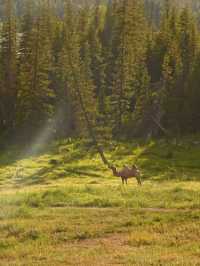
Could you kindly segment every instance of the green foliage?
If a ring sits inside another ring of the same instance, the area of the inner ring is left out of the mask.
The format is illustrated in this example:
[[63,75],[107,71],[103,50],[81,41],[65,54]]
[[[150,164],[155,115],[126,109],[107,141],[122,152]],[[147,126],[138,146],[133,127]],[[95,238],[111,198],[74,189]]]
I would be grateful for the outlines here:
[[51,102],[54,97],[54,91],[51,89],[49,77],[52,64],[51,59],[51,47],[50,38],[51,26],[48,15],[49,10],[42,6],[35,23],[30,11],[30,5],[22,21],[22,25],[20,45],[19,83],[18,91],[17,108],[18,117],[17,122],[17,128],[22,130],[21,135],[28,131],[34,133],[35,128],[39,129],[52,118],[54,111],[54,107]]
[[198,24],[194,15],[188,7],[178,7],[169,1],[165,1],[163,11],[159,13],[159,22],[156,27],[153,23],[148,23],[151,14],[145,12],[146,8],[152,8],[153,14],[155,6],[159,4],[139,0],[127,1],[97,1],[93,4],[89,3],[77,7],[77,2],[67,1],[53,5],[51,1],[43,1],[36,4],[29,1],[21,5],[23,15],[20,17],[16,14],[14,1],[6,0],[4,7],[5,18],[2,22],[0,54],[1,59],[0,82],[0,124],[2,137],[6,136],[9,141],[13,135],[21,138],[22,142],[33,140],[39,138],[46,142],[52,137],[86,136],[88,129],[86,125],[86,114],[99,140],[108,139],[112,137],[129,138],[136,136],[143,136],[147,138],[159,135],[163,133],[162,127],[175,134],[195,133],[199,131],[199,90],[198,86],[199,74],[199,56],[200,52]]
[[16,35],[16,21],[14,15],[13,5],[13,0],[7,0],[4,4],[4,20],[1,26],[1,37],[0,60],[0,107],[1,111],[0,112],[0,126],[3,132],[10,135],[13,131],[15,120],[15,114],[16,108],[15,110],[17,91],[16,85],[17,67],[17,58]]

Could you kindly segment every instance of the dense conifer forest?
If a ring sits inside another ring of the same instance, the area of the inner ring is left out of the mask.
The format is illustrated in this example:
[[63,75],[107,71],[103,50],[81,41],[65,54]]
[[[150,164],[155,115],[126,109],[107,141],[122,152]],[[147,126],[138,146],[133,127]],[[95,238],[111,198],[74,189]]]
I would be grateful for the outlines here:
[[87,131],[80,103],[80,95],[90,120],[99,136],[110,137],[158,136],[164,133],[162,128],[173,134],[183,135],[198,132],[200,128],[200,36],[198,18],[199,1],[182,1],[174,2],[161,0],[101,1],[17,1],[8,0],[1,1],[0,64],[0,117],[1,139],[12,139],[29,141],[39,132],[47,128],[51,136],[55,137],[80,136],[85,135]]

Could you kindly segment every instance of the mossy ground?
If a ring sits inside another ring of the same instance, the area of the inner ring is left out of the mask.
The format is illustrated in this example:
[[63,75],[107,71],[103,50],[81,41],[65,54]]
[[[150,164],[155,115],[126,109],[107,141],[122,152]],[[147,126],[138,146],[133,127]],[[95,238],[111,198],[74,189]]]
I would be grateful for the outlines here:
[[142,172],[143,186],[138,188],[136,180],[130,180],[128,186],[122,186],[120,180],[112,176],[111,172],[103,165],[94,149],[88,142],[67,140],[58,142],[51,145],[42,152],[34,156],[23,156],[23,152],[13,148],[1,154],[0,161],[0,265],[128,265],[200,265],[200,152],[199,137],[180,139],[178,142],[161,140],[145,143],[141,141],[105,143],[105,149],[108,159],[119,167],[125,164],[131,165],[136,161]]

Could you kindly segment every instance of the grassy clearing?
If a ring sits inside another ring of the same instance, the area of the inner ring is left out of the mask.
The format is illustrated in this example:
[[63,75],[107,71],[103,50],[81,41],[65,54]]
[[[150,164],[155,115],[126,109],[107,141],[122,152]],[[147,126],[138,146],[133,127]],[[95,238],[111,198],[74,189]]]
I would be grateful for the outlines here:
[[[106,144],[106,156],[119,167],[125,164],[132,164],[136,161],[142,170],[143,176],[143,186],[138,188],[136,180],[130,180],[128,186],[123,187],[120,180],[112,176],[110,172],[104,167],[90,144],[86,142],[68,140],[56,143],[36,156],[23,158],[16,149],[0,155],[0,265],[200,265],[200,211],[200,148],[197,137],[184,139],[177,143],[173,141],[169,144],[162,140],[155,142],[143,143],[139,141],[130,143],[122,142]],[[20,169],[17,175],[15,169]]]
[[200,221],[200,217],[199,212],[173,213],[157,213],[151,212],[135,211],[128,209],[102,209],[56,208],[46,208],[42,209],[34,209],[17,212],[11,217],[6,219],[1,222],[0,231],[1,238],[0,245],[0,265],[119,265],[150,265],[150,261],[154,265],[194,265],[198,265],[200,248],[199,243],[200,231],[199,233]]

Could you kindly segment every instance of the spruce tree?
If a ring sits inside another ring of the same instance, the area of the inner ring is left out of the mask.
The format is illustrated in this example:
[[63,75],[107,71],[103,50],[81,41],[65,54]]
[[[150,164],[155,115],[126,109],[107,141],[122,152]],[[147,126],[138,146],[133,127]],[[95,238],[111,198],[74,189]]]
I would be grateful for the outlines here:
[[48,12],[43,4],[40,8],[40,12],[36,18],[34,18],[33,23],[31,21],[27,22],[27,19],[31,19],[29,14],[25,15],[22,29],[24,30],[20,44],[20,55],[19,80],[18,103],[18,109],[19,117],[18,122],[25,131],[29,130],[33,134],[43,127],[45,123],[51,119],[53,115],[54,103],[53,105],[54,91],[50,87],[50,83],[49,76],[52,62],[51,59],[51,46],[49,36],[49,32],[50,30],[48,20]]
[[114,18],[112,45],[112,59],[111,63],[112,69],[111,77],[112,81],[112,90],[111,101],[110,101],[112,108],[111,110],[113,114],[114,131],[118,134],[122,133],[122,129],[126,125],[130,128],[133,118],[133,111],[134,113],[137,99],[140,93],[138,90],[141,84],[145,86],[148,84],[143,84],[144,80],[143,71],[145,67],[145,54],[146,32],[146,26],[144,16],[144,10],[140,1],[134,0],[136,1],[117,1],[113,4],[114,12],[113,14]]
[[9,133],[13,131],[15,124],[15,114],[16,104],[17,88],[16,84],[17,70],[17,62],[16,31],[16,21],[14,13],[14,2],[11,0],[6,0],[4,6],[4,17],[2,25],[1,42],[0,60],[1,64],[0,77],[0,92],[1,96],[0,109],[0,120],[1,128]]
[[100,113],[104,113],[105,109],[105,93],[104,74],[103,55],[102,44],[101,35],[102,31],[101,27],[103,16],[102,18],[102,13],[100,3],[100,1],[96,1],[95,8],[94,6],[94,11],[91,16],[91,18],[88,35],[89,51],[91,59],[91,63],[90,65],[92,76],[95,86],[95,92],[96,96],[98,99],[98,108]]

